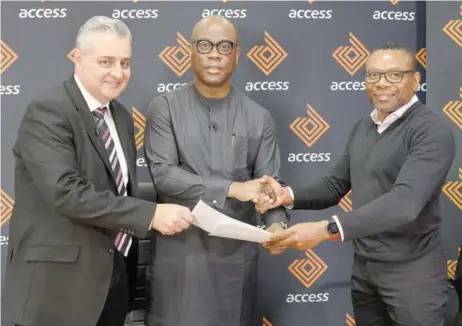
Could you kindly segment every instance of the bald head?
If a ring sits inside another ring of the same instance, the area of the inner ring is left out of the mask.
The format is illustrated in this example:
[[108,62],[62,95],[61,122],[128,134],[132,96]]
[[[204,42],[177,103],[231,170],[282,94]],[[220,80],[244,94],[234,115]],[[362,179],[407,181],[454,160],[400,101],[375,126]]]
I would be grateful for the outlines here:
[[211,90],[217,94],[226,95],[230,88],[230,78],[237,64],[241,50],[238,46],[238,32],[234,25],[228,20],[220,16],[209,16],[199,21],[195,26],[191,34],[191,61],[192,67],[195,77],[195,85],[204,96],[211,96],[211,94],[205,94]]
[[205,37],[213,30],[221,30],[221,34],[223,34],[223,37],[236,43],[237,43],[238,39],[238,34],[237,30],[233,24],[227,19],[221,16],[208,16],[199,21],[194,27],[191,36],[191,40],[201,39]]

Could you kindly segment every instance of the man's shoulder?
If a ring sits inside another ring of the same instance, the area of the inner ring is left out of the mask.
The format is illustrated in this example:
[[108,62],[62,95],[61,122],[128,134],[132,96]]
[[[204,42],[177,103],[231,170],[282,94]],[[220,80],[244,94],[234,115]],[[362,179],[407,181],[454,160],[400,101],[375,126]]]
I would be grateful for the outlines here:
[[43,91],[34,97],[31,102],[31,105],[39,105],[41,106],[46,105],[46,106],[61,105],[63,102],[71,100],[70,99],[67,92],[65,88],[65,81],[58,84],[48,88]]
[[430,108],[425,104],[419,102],[413,111],[411,116],[410,123],[411,128],[417,131],[422,132],[439,130],[443,131],[448,129],[451,130],[451,126],[448,120],[444,117],[442,112],[438,112],[437,110]]
[[453,148],[455,140],[451,124],[443,115],[443,113],[428,107],[424,104],[419,102],[413,109],[406,120],[408,124],[405,124],[406,136],[411,144],[419,144],[423,142],[426,144],[436,142],[449,149]]
[[271,114],[269,110],[268,110],[260,104],[258,103],[249,96],[243,92],[235,88],[233,88],[234,96],[238,97],[238,102],[242,103],[243,107],[251,113],[256,114],[262,117],[271,117]]

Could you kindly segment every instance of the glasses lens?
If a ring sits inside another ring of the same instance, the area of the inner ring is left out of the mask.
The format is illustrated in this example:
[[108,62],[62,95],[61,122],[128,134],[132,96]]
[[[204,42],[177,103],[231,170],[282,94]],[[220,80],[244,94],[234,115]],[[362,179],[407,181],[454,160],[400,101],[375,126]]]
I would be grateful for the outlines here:
[[391,71],[386,73],[386,77],[389,82],[396,83],[401,81],[403,77],[403,73],[401,72],[395,71]]
[[371,82],[372,83],[378,81],[380,77],[380,74],[375,72],[370,72],[372,73],[366,73],[365,75],[365,79],[367,82]]
[[232,52],[233,48],[233,43],[229,41],[222,41],[217,45],[219,53],[224,54],[229,54]]
[[206,40],[202,40],[197,42],[197,50],[201,53],[209,53],[211,50],[213,46],[211,42]]

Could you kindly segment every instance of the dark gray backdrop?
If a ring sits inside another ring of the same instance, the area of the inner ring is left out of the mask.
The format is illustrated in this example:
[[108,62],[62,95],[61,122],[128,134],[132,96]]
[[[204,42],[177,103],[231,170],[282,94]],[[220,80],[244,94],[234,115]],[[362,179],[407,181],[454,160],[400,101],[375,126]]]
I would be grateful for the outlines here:
[[[430,103],[432,108],[441,112],[448,101],[461,101],[459,89],[461,85],[461,47],[441,30],[450,19],[460,19],[458,2],[429,4],[426,12],[425,4],[408,1],[338,2],[316,1],[256,1],[159,2],[147,1],[103,2],[3,2],[1,6],[2,31],[1,84],[1,196],[1,252],[5,254],[8,232],[8,221],[14,200],[14,163],[11,150],[21,118],[30,100],[37,94],[70,76],[74,68],[67,54],[73,49],[77,28],[93,15],[104,15],[124,19],[134,35],[132,75],[128,90],[119,98],[133,113],[137,130],[139,181],[149,181],[141,148],[143,139],[142,132],[146,107],[153,97],[191,80],[192,75],[182,49],[195,23],[207,14],[219,14],[230,19],[239,29],[242,52],[237,70],[233,77],[233,85],[270,110],[277,124],[282,160],[282,176],[287,183],[299,186],[310,182],[327,172],[343,149],[349,130],[359,118],[370,113],[371,109],[365,94],[362,76],[364,60],[372,49],[388,39],[402,42],[415,51],[420,63],[419,68],[425,77],[426,60],[425,23],[427,15],[433,17],[427,28],[429,55]],[[275,258],[262,251],[259,278],[259,307],[263,325],[353,325],[349,280],[352,253],[350,243],[327,243],[307,252],[291,251]],[[449,184],[442,199],[449,264],[456,259],[459,243],[461,196],[459,169],[462,165],[458,157],[447,181],[459,182]],[[291,213],[292,223],[323,219],[342,209],[348,209],[351,204],[347,197],[340,205],[324,211]],[[459,149],[462,142],[461,129],[454,123]],[[426,82],[424,78],[419,96],[425,103]],[[452,315],[456,301],[453,295],[450,310]]]

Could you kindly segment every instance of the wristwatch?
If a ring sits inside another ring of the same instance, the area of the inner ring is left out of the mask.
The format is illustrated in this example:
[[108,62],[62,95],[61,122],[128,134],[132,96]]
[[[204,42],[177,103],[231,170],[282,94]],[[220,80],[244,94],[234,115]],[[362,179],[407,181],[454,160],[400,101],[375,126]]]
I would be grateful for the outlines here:
[[329,222],[327,228],[327,230],[330,236],[330,239],[334,241],[339,239],[340,237],[340,232],[337,224],[335,220],[332,218]]

